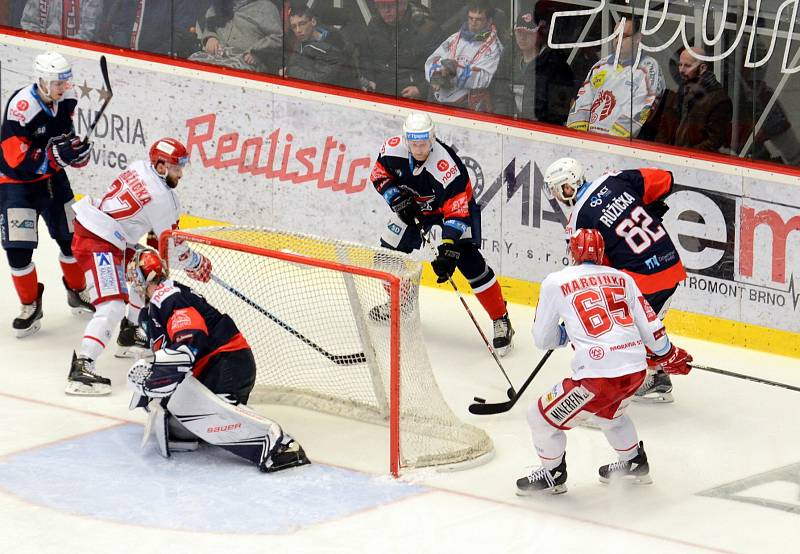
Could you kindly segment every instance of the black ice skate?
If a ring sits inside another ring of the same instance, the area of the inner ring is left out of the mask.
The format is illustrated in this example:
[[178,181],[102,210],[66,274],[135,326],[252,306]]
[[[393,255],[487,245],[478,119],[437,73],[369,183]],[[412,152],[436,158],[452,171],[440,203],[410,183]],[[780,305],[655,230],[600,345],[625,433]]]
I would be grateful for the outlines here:
[[111,394],[111,383],[110,379],[99,376],[94,371],[94,361],[87,358],[78,358],[74,351],[71,366],[68,378],[68,383],[65,389],[65,393],[70,395],[87,396],[99,396]]
[[496,353],[500,356],[504,356],[509,353],[513,348],[512,339],[514,335],[514,330],[511,324],[507,312],[505,315],[493,321],[494,334],[493,343],[493,347]]
[[35,333],[40,329],[41,323],[41,319],[43,315],[42,306],[42,298],[44,287],[43,283],[38,283],[37,299],[32,304],[22,304],[19,316],[13,320],[12,326],[16,334],[16,338],[23,338],[31,335]]
[[307,457],[303,449],[295,440],[289,439],[287,443],[282,443],[258,465],[260,471],[265,472],[274,472],[299,466],[306,465],[311,463]]
[[128,320],[126,317],[121,320],[117,341],[118,348],[114,355],[118,358],[131,358],[138,359],[147,357],[152,354],[147,337],[142,329]]
[[566,460],[565,454],[560,464],[552,470],[548,470],[543,467],[532,470],[528,476],[516,480],[517,496],[530,496],[541,493],[556,494],[562,494],[567,492],[566,479],[567,481]]
[[660,370],[655,373],[648,372],[644,381],[632,398],[632,401],[646,403],[670,403],[674,401],[672,394],[672,384],[669,375]]
[[71,290],[62,276],[62,282],[67,292],[67,297],[68,305],[70,306],[72,314],[77,315],[95,312],[95,308],[91,303],[87,292],[85,288],[80,291]]
[[[391,302],[389,300],[384,304],[378,305],[372,308],[369,312],[370,319],[376,322],[389,324],[388,323],[391,317]],[[410,302],[401,302],[401,307],[400,312],[402,321],[410,318],[413,310],[413,304]]]
[[620,461],[599,467],[599,482],[608,484],[613,481],[622,480],[630,482],[634,484],[652,484],[652,479],[649,475],[649,466],[644,448],[643,447],[643,442],[639,442],[638,451],[637,455],[633,459],[626,461]]

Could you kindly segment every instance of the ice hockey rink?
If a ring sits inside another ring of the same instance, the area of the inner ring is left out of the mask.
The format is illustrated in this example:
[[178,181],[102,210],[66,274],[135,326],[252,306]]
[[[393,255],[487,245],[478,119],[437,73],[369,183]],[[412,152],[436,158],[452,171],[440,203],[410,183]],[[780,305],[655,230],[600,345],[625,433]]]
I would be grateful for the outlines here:
[[[333,417],[279,407],[267,411],[302,443],[314,465],[268,475],[211,446],[164,460],[152,445],[140,450],[144,412],[129,412],[125,376],[131,361],[116,359],[107,351],[97,369],[113,380],[113,395],[101,398],[68,397],[63,393],[71,352],[77,345],[87,320],[68,313],[53,242],[44,236],[34,258],[45,286],[42,331],[23,340],[15,339],[10,325],[18,306],[4,258],[0,268],[2,370],[0,384],[0,553],[124,552],[524,552],[793,552],[800,542],[800,393],[696,370],[686,377],[674,377],[676,403],[668,405],[633,405],[630,411],[647,449],[654,485],[608,488],[597,481],[597,467],[616,458],[599,431],[581,428],[568,432],[568,493],[560,496],[515,497],[513,482],[537,464],[524,414],[535,398],[568,373],[569,350],[557,351],[513,410],[496,416],[471,416],[466,410],[474,395],[503,402],[507,385],[454,294],[424,287],[421,297],[422,323],[435,375],[450,406],[461,418],[486,430],[495,442],[495,457],[485,465],[457,472],[409,471],[398,480],[388,477],[388,436],[384,428],[358,430]],[[702,364],[800,386],[798,360],[672,336]],[[516,386],[523,382],[542,355],[532,344],[529,332],[534,313],[531,307],[510,304],[516,348],[503,362]],[[473,297],[467,298],[488,332],[489,322]]]

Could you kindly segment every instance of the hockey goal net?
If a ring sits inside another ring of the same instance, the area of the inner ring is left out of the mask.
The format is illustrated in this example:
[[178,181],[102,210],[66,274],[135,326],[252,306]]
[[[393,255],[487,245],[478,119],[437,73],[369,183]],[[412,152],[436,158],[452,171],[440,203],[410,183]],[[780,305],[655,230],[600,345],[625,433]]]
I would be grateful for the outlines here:
[[312,236],[259,228],[237,227],[219,227],[171,232],[162,237],[162,253],[169,262],[169,236],[186,241],[192,249],[207,256],[213,263],[213,279],[205,284],[190,280],[171,262],[171,276],[194,287],[218,309],[232,317],[252,347],[258,365],[257,381],[249,403],[286,404],[389,427],[389,471],[398,476],[400,469],[460,464],[488,455],[494,447],[487,433],[458,419],[446,403],[435,380],[422,335],[418,305],[418,290],[422,263],[398,252]]

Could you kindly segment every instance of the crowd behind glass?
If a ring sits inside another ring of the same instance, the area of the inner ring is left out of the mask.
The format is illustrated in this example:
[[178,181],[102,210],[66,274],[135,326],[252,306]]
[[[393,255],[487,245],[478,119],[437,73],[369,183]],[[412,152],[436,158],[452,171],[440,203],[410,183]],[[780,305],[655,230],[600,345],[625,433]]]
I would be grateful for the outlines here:
[[593,0],[335,0],[5,0],[0,5],[0,25],[230,67],[417,100],[571,128],[578,131],[646,141],[776,163],[800,166],[800,111],[790,107],[799,96],[800,43],[792,33],[793,4],[784,6],[777,0],[763,0],[756,15],[745,0],[728,2],[726,12],[712,1],[648,3],[642,0],[602,2]]

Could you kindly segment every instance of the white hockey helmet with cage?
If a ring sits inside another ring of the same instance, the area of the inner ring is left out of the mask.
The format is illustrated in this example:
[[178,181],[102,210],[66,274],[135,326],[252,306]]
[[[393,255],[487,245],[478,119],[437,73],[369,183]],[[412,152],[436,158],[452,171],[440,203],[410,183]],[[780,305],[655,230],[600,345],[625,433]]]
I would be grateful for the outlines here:
[[410,141],[429,141],[432,149],[435,139],[435,125],[429,114],[422,112],[412,112],[405,120],[403,126],[403,139],[407,148]]
[[67,61],[65,57],[59,53],[50,51],[36,56],[33,67],[35,77],[39,80],[43,81],[48,87],[51,82],[56,81],[71,81],[73,76],[71,64]]
[[[570,206],[574,204],[578,189],[585,181],[585,172],[583,167],[576,159],[565,157],[557,160],[548,166],[545,172],[544,179],[545,184],[556,199]],[[569,186],[569,190],[564,189]]]

